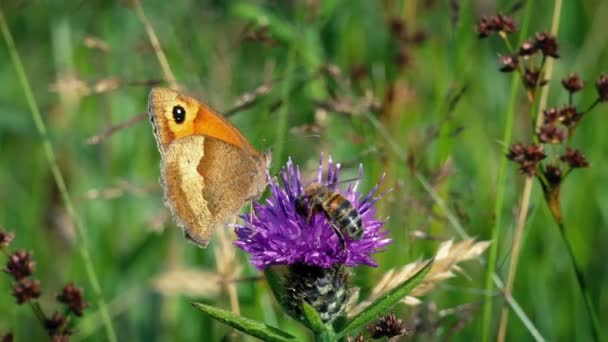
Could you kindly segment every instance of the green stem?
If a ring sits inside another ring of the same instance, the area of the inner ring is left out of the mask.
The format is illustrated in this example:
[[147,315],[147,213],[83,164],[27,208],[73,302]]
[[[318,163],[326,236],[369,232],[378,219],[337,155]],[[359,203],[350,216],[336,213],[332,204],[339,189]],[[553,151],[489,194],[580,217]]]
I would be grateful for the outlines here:
[[[490,338],[492,315],[493,298],[492,294],[494,290],[493,283],[493,276],[495,273],[499,246],[498,241],[502,217],[502,213],[506,184],[505,179],[508,160],[504,155],[507,151],[503,151],[503,155],[501,155],[498,176],[496,183],[498,184],[494,209],[494,217],[495,223],[493,227],[490,240],[491,242],[488,260],[488,265],[486,273],[485,288],[486,297],[484,301],[483,316],[482,339],[487,342]],[[508,110],[507,111],[504,131],[503,136],[503,141],[506,150],[511,142],[514,116],[517,94],[520,83],[517,74],[514,74],[511,83],[511,91]]]
[[18,79],[24,92],[36,129],[41,137],[43,149],[53,177],[60,193],[65,207],[68,214],[77,229],[77,236],[79,240],[78,247],[80,256],[84,263],[87,275],[95,296],[106,329],[107,339],[113,342],[117,340],[115,333],[106,304],[103,298],[100,284],[88,250],[86,238],[86,230],[81,220],[77,214],[68,193],[66,183],[60,170],[43,120],[36,102],[30,85],[12,36],[4,17],[4,13],[0,8],[0,28],[7,46],[9,54],[16,70]]
[[[496,200],[494,208],[494,223],[491,234],[491,242],[488,260],[488,265],[486,273],[485,288],[486,297],[484,301],[482,320],[482,341],[486,342],[490,340],[492,320],[493,304],[494,280],[494,274],[495,276],[499,244],[498,242],[501,223],[505,189],[506,185],[505,180],[508,161],[504,156],[501,156],[498,177],[496,181],[497,187]],[[504,153],[510,144],[513,130],[513,123],[518,91],[520,85],[519,74],[514,74],[511,81],[511,90],[508,109],[507,110],[503,135],[503,142],[505,145],[505,149]],[[526,7],[524,17],[522,21],[520,35],[517,41],[521,42],[524,39],[531,16],[532,1],[526,3]]]
[[602,341],[600,329],[599,321],[594,310],[589,290],[586,284],[583,273],[576,260],[572,246],[566,235],[566,230],[563,221],[554,216],[560,232],[560,234],[567,248],[569,257],[573,267],[578,285],[584,298],[585,306],[591,322],[592,335],[593,335],[595,341]]
[[317,342],[331,342],[335,341],[335,333],[332,326],[330,325],[326,325],[326,329],[320,332],[316,333],[315,334],[315,339],[313,339]]

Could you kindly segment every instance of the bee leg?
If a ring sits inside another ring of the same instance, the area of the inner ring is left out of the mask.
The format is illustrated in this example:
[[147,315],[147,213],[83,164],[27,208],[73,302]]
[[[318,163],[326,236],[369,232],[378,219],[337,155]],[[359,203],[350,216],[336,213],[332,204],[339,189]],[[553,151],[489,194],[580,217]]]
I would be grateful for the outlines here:
[[345,243],[345,239],[343,234],[339,228],[332,222],[330,224],[332,228],[338,237],[340,242],[341,249],[343,250],[346,248]]
[[308,223],[310,223],[313,215],[314,213],[314,206],[310,206],[309,209],[306,221]]

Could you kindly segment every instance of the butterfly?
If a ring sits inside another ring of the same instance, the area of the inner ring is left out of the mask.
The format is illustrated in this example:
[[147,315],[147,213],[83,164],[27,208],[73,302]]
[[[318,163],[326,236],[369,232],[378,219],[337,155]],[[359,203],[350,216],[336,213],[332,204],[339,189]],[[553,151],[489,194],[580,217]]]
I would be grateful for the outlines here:
[[257,151],[240,131],[223,117],[200,101],[176,91],[164,88],[153,88],[149,96],[148,109],[161,158],[161,181],[164,194],[165,204],[171,211],[177,223],[183,230],[186,237],[201,247],[206,247],[216,227],[223,225],[235,217],[239,210],[246,202],[259,196],[267,184],[266,178],[271,160],[270,153]]

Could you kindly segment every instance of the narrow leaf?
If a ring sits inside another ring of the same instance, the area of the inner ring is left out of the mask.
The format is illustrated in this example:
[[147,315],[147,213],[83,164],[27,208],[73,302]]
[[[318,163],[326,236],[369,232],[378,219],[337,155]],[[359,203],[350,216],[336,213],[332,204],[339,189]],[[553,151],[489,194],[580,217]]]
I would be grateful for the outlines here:
[[417,273],[379,298],[366,309],[357,315],[338,333],[338,337],[341,337],[378,318],[379,315],[387,311],[413,290],[416,286],[422,282],[429,270],[434,260],[430,260],[427,264],[420,269]]
[[231,312],[208,305],[200,303],[191,303],[194,307],[202,311],[218,321],[230,326],[242,332],[266,341],[275,341],[279,342],[290,341],[295,341],[295,337],[281,330],[258,321],[239,316]]
[[302,308],[306,322],[305,322],[308,327],[316,333],[320,333],[328,329],[326,327],[323,323],[318,313],[310,304],[305,301],[302,301]]

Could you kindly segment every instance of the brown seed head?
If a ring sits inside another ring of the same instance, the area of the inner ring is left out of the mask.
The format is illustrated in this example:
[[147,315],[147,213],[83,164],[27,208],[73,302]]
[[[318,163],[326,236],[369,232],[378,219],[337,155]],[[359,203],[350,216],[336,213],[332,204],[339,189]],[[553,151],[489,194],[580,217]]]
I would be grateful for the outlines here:
[[530,56],[536,53],[538,50],[537,46],[532,42],[528,41],[524,41],[520,47],[519,52],[518,51],[519,56],[524,57]]
[[584,87],[584,83],[580,77],[576,74],[574,73],[570,73],[566,78],[562,79],[562,84],[563,86],[568,92],[573,93],[577,92],[583,88]]
[[559,58],[558,49],[558,44],[556,38],[552,35],[547,32],[536,33],[535,46],[542,52],[545,57]]
[[560,168],[558,166],[550,164],[545,167],[545,169],[544,173],[547,180],[551,185],[557,185],[561,183],[562,177],[562,172]]
[[526,159],[531,161],[538,162],[546,158],[546,154],[544,153],[544,149],[542,145],[530,144],[532,145],[527,146],[526,149],[525,156],[526,154]]
[[596,83],[596,88],[598,93],[599,99],[602,102],[607,102],[608,100],[608,75],[601,74],[600,77]]
[[590,166],[590,164],[587,160],[585,156],[578,150],[574,150],[570,148],[567,148],[565,153],[559,159],[566,163],[572,168],[586,168]]
[[368,67],[362,64],[357,64],[353,66],[352,65],[350,72],[351,78],[355,81],[361,81],[366,78],[368,77],[369,73]]
[[71,283],[64,286],[63,291],[57,296],[57,300],[62,303],[66,304],[71,312],[72,312],[77,316],[82,316],[84,309],[90,305],[84,301],[83,294],[83,290],[75,286],[75,284]]
[[494,32],[489,20],[489,18],[484,16],[480,20],[476,25],[475,27],[476,33],[477,31],[478,38],[482,39],[487,37]]
[[400,18],[394,17],[396,18],[391,18],[389,24],[391,33],[397,37],[401,37],[406,34],[405,33],[406,28],[404,23],[402,19]]
[[576,125],[580,120],[582,116],[582,113],[578,112],[575,107],[570,105],[566,105],[559,111],[560,119],[565,126],[571,127]]
[[508,34],[513,32],[516,30],[516,26],[514,22],[512,17],[503,15],[498,13],[497,17],[500,24],[497,28],[498,31],[501,31]]
[[362,333],[360,332],[356,337],[350,336],[347,337],[346,341],[349,342],[364,342],[366,341]]
[[565,133],[556,126],[552,124],[546,124],[541,126],[537,134],[541,142],[545,143],[556,144],[560,144],[565,138]]
[[30,301],[30,300],[39,298],[41,294],[39,281],[26,278],[24,279],[20,279],[13,287],[13,296],[16,300],[18,304],[22,304]]
[[407,333],[407,329],[405,328],[402,320],[397,318],[393,313],[384,316],[380,316],[378,320],[373,324],[368,327],[368,330],[372,339],[379,339],[385,337],[390,338],[403,335]]
[[413,34],[408,37],[408,40],[412,43],[416,45],[418,45],[422,43],[427,40],[427,34],[424,30],[420,29],[417,29]]
[[554,124],[558,122],[559,120],[561,123],[561,116],[560,112],[561,111],[556,108],[549,108],[543,110],[543,115],[544,123],[547,124]]
[[499,14],[494,16],[489,17],[485,16],[481,18],[479,22],[476,24],[475,28],[479,38],[484,38],[494,33],[503,32],[501,33],[508,34],[514,32],[516,28],[514,21],[511,17]]
[[15,280],[20,280],[31,275],[35,269],[35,262],[31,258],[31,254],[22,250],[18,250],[10,255],[5,269],[4,271],[12,275]]
[[50,336],[63,335],[66,331],[65,332],[67,326],[68,318],[62,314],[56,311],[51,317],[46,319],[45,327]]
[[512,161],[520,163],[524,161],[525,159],[525,150],[526,150],[524,145],[520,143],[515,143],[510,146],[509,151],[507,154],[507,158]]
[[507,158],[519,164],[521,172],[530,176],[534,175],[536,172],[536,167],[538,163],[546,157],[543,146],[533,144],[526,146],[522,144],[518,143],[510,146]]
[[517,55],[513,55],[507,54],[506,55],[502,55],[500,56],[500,60],[502,65],[500,69],[501,72],[511,72],[517,69],[519,65],[519,60]]
[[69,335],[61,334],[57,335],[52,336],[51,341],[52,342],[69,342]]
[[0,342],[13,342],[14,338],[13,334],[12,333],[8,333],[0,337]]
[[9,246],[11,241],[14,239],[14,233],[10,232],[5,232],[1,227],[0,230],[0,250]]
[[538,87],[541,87],[547,84],[547,80],[543,79],[544,75],[540,70],[534,68],[530,68],[526,67],[523,78],[524,84],[527,89],[535,89],[538,83]]

